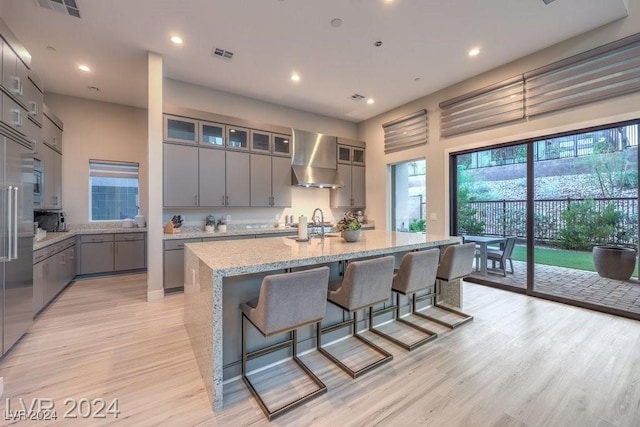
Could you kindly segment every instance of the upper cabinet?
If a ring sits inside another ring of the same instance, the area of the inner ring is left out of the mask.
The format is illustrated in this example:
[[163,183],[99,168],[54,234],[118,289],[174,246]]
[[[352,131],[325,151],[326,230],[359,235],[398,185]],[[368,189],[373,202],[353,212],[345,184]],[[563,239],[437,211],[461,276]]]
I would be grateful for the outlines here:
[[259,152],[270,153],[272,148],[272,137],[271,133],[253,130],[251,132],[251,150],[255,152]]
[[289,135],[280,134],[265,132],[266,131],[251,130],[251,151],[256,152],[280,156],[291,157],[291,151],[290,153],[291,146],[290,142],[291,138]]
[[62,154],[62,128],[58,124],[59,120],[56,118],[49,112],[49,114],[45,113],[44,118],[42,132],[43,142],[47,145]]
[[200,144],[208,145],[221,148],[225,148],[226,132],[226,126],[222,124],[210,122],[200,122]]
[[235,126],[230,126],[230,124],[227,128],[227,148],[233,149],[244,150],[249,150],[249,139],[250,131],[249,129]]
[[32,80],[28,78],[25,88],[25,95],[27,111],[28,116],[34,121],[38,124],[42,126],[43,122],[43,107],[44,95]]
[[198,121],[181,117],[165,115],[164,118],[164,141],[187,143],[198,143]]
[[2,78],[1,82],[3,88],[20,102],[26,105],[26,93],[25,89],[27,85],[28,69],[18,57],[9,44],[3,41],[2,42]]
[[343,188],[332,189],[330,195],[331,208],[366,208],[365,192],[365,143],[360,141],[338,138],[337,153],[338,169],[338,173],[344,183]]
[[[363,166],[365,163],[365,151],[364,147],[354,146],[344,144],[349,142],[349,140],[338,139],[344,141],[343,144],[339,142],[337,146],[337,157],[338,163],[346,164],[350,164]],[[351,142],[357,142],[356,140]]]

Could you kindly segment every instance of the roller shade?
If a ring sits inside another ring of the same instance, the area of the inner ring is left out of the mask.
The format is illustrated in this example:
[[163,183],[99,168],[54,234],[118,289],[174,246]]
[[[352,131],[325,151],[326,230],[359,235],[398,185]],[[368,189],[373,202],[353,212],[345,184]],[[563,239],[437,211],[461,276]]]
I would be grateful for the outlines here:
[[89,160],[89,166],[90,170],[89,173],[90,177],[121,178],[131,178],[138,179],[139,169],[139,164],[137,163],[119,162],[111,161]]
[[393,121],[382,124],[384,131],[384,144],[385,154],[404,150],[428,143],[428,119],[426,110],[420,110],[409,115]]
[[526,88],[526,109],[528,117],[576,106],[609,98],[633,92],[640,90],[640,35],[637,34],[555,63],[537,70],[525,74]]
[[446,137],[505,123],[524,118],[524,82],[522,75],[440,103],[441,113],[441,136]]

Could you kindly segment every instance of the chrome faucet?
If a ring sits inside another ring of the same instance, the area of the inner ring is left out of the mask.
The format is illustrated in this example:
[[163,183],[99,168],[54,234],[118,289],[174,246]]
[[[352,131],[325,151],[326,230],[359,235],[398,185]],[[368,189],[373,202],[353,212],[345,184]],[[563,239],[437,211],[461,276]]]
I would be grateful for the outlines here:
[[323,212],[320,208],[316,208],[313,212],[311,217],[314,224],[315,226],[316,220],[316,212],[318,212],[319,210],[320,216],[320,230],[318,234],[320,234],[320,237],[323,241],[325,237],[324,226],[324,219]]

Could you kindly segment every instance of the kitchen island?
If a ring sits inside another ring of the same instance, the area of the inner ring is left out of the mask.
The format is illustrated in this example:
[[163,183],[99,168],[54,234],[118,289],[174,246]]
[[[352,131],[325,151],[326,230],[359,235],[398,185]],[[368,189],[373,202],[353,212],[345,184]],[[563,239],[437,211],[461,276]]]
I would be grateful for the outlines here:
[[[460,243],[460,238],[456,237],[374,230],[364,233],[358,242],[346,243],[339,237],[316,238],[306,242],[300,242],[288,237],[275,237],[256,240],[249,243],[245,240],[236,240],[187,244],[185,252],[184,284],[185,306],[185,324],[208,395],[215,410],[223,408],[223,380],[236,376],[240,350],[240,315],[238,303],[257,296],[261,281],[265,275],[322,265],[330,265],[333,279],[340,274],[346,261],[394,254],[398,260],[405,252]],[[443,293],[443,301],[459,307],[460,301],[459,284],[451,283],[452,291]]]

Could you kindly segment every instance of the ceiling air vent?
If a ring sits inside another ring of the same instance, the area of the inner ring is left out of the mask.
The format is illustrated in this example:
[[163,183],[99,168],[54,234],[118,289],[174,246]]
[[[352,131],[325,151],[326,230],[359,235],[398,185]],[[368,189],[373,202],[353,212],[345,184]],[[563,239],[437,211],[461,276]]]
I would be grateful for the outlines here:
[[78,6],[76,0],[36,0],[36,3],[41,7],[58,12],[72,16],[77,18],[81,18]]
[[231,60],[234,54],[235,53],[222,49],[218,48],[214,48],[211,54],[214,57],[223,58],[221,59]]
[[354,101],[359,101],[365,98],[365,96],[355,93],[350,98]]

